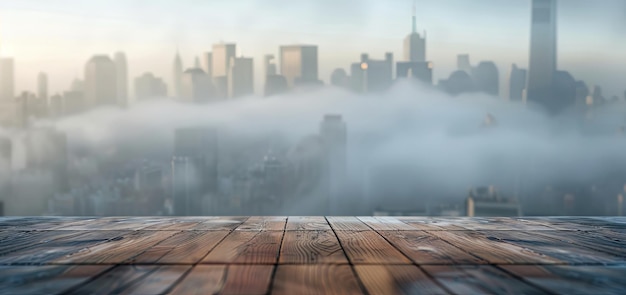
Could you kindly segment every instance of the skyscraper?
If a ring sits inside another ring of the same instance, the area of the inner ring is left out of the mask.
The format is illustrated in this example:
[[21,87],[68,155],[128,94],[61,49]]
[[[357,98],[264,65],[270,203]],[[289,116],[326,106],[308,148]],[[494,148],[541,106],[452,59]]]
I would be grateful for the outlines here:
[[527,83],[527,100],[535,102],[553,109],[554,105],[550,100],[552,95],[553,78],[557,69],[557,38],[556,15],[556,0],[532,0],[532,7],[530,53]]
[[177,51],[173,65],[172,74],[173,87],[172,89],[173,93],[172,93],[175,98],[181,98],[182,96],[182,86],[183,66],[182,61],[179,52]]
[[523,101],[523,96],[524,90],[526,86],[526,79],[527,71],[524,69],[518,68],[516,64],[513,64],[511,68],[509,83],[509,99],[515,101]]
[[268,54],[264,56],[264,67],[265,75],[267,76],[271,75],[275,75],[277,74],[277,70],[276,65],[274,61],[275,57],[271,54]]
[[38,74],[37,81],[37,87],[38,91],[37,92],[37,96],[39,99],[46,100],[48,99],[48,78],[46,74],[42,72]]
[[318,47],[314,45],[293,45],[289,46],[280,46],[280,63],[281,73],[285,78],[289,87],[293,87],[297,85],[308,84],[319,84],[320,82],[318,78]]
[[135,98],[138,100],[143,100],[155,98],[162,98],[167,96],[167,87],[161,78],[157,78],[151,73],[144,73],[142,76],[135,78],[134,84],[135,92]]
[[185,71],[182,78],[182,86],[181,95],[178,99],[182,101],[189,102],[207,102],[213,98],[214,89],[213,88],[213,84],[210,77],[201,69],[197,68],[193,68]]
[[236,57],[236,44],[232,43],[222,43],[220,44],[214,44],[212,54],[212,77],[227,77],[230,67],[230,63],[232,58]]
[[202,68],[209,77],[210,77],[214,76],[212,74],[212,52],[205,52],[202,56],[203,60],[202,61]]
[[409,78],[416,79],[428,85],[432,85],[432,78],[433,66],[432,62],[409,62],[406,61],[402,62],[397,62],[396,67],[396,78]]
[[347,129],[346,124],[343,120],[341,115],[333,114],[326,114],[320,125],[320,137],[323,148],[324,157],[325,177],[324,186],[328,191],[329,200],[327,205],[329,214],[335,214],[340,200],[339,199],[345,187],[347,163]]
[[117,52],[114,56],[114,61],[116,69],[117,83],[117,100],[119,105],[126,105],[129,103],[128,98],[128,69],[126,55],[122,52]]
[[497,67],[494,62],[488,61],[483,61],[473,68],[471,72],[472,78],[474,82],[475,90],[481,92],[486,93],[493,96],[499,96],[499,73]]
[[458,55],[457,56],[457,69],[460,70],[464,71],[469,74],[471,74],[472,67],[470,61],[470,56],[467,54],[460,54]]
[[393,77],[393,53],[385,53],[385,59],[381,60],[376,60],[370,59],[368,54],[362,54],[360,62],[351,64],[351,73],[352,85],[355,91],[360,92],[374,92],[387,90],[392,85]]
[[232,98],[254,94],[253,58],[238,57],[240,58],[232,58],[230,65],[229,73],[228,77],[229,89],[229,97]]
[[102,105],[117,105],[117,73],[115,63],[106,55],[95,55],[90,59],[85,68],[85,99],[87,107],[90,107]]
[[412,32],[405,38],[404,43],[404,55],[405,61],[417,61],[422,62],[426,61],[426,36],[420,36],[418,32],[417,34],[416,7],[414,3],[413,7],[412,26]]
[[14,60],[11,58],[0,58],[0,102],[12,102],[15,97],[14,83]]

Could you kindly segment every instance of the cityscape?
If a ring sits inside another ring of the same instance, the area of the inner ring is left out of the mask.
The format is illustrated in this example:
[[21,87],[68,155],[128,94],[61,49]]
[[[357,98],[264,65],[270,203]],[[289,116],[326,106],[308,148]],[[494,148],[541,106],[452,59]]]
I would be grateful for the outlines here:
[[[243,48],[236,42],[217,42],[209,48],[197,48],[191,57],[173,49],[169,60],[154,60],[168,65],[168,76],[146,71],[135,77],[128,74],[134,60],[122,50],[89,57],[73,82],[61,91],[52,91],[49,85],[56,73],[42,71],[35,77],[36,89],[16,89],[19,54],[0,57],[0,216],[179,216],[300,215],[454,216],[511,216],[572,215],[623,216],[626,191],[626,80],[619,92],[583,80],[558,63],[560,53],[568,48],[557,48],[559,13],[556,0],[528,0],[528,64],[511,63],[506,69],[489,60],[475,60],[461,49],[456,56],[456,68],[445,78],[437,80],[438,63],[430,58],[428,24],[418,21],[419,1],[413,3],[404,40],[396,40],[384,55],[367,54],[367,47],[355,55],[347,68],[320,59],[321,45],[285,43],[261,58],[243,55],[255,48]],[[320,72],[321,63],[336,68],[325,78]],[[393,54],[400,47],[402,55]]]

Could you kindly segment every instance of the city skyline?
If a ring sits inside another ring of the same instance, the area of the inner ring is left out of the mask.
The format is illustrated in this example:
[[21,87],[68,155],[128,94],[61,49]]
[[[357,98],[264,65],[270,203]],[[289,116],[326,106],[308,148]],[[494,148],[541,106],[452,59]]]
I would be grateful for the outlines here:
[[[285,10],[301,17],[278,17],[254,1],[243,3],[248,5],[233,6],[218,1],[208,2],[186,17],[180,15],[187,10],[182,7],[168,14],[160,6],[141,15],[128,13],[143,6],[137,5],[132,7],[118,3],[109,6],[98,3],[91,5],[55,6],[32,0],[1,3],[0,8],[5,8],[0,15],[0,54],[15,58],[16,78],[16,92],[36,90],[36,77],[39,72],[47,72],[49,80],[49,93],[53,94],[66,89],[74,78],[80,77],[84,64],[92,55],[100,52],[111,55],[118,50],[127,54],[130,80],[150,71],[170,83],[171,62],[178,46],[186,69],[192,66],[196,56],[200,56],[221,40],[238,44],[237,56],[254,57],[255,93],[262,92],[263,55],[268,54],[278,55],[279,46],[295,43],[311,43],[319,46],[319,78],[329,84],[330,73],[337,67],[346,69],[363,53],[379,57],[389,50],[399,61],[403,55],[402,39],[411,32],[411,1],[399,1],[375,14],[370,13],[377,4],[373,2],[357,3],[350,1],[339,1],[334,9],[315,30],[310,30],[311,21],[322,17],[318,8],[331,7],[328,2],[322,1],[311,9],[311,4],[286,5]],[[500,70],[500,96],[507,97],[508,86],[507,75],[512,63],[527,69],[530,37],[530,0],[504,4],[490,1],[471,4],[450,0],[438,5],[431,1],[417,1],[417,32],[427,31],[427,59],[435,63],[433,82],[447,77],[455,68],[456,54],[469,53],[474,64],[484,60],[493,60]],[[620,1],[604,0],[601,5],[590,6],[580,1],[558,1],[558,43],[559,67],[591,85],[601,85],[608,95],[622,94],[623,83],[617,78],[625,75],[626,63],[619,55],[626,47],[618,36],[623,36],[625,23]],[[481,14],[485,20],[477,20],[471,15],[491,5],[494,12],[507,8],[505,25],[497,26],[489,25],[505,18]],[[269,18],[251,17],[249,23],[256,24],[245,29],[227,25],[238,17],[249,17],[251,6]],[[31,46],[44,34],[53,39],[55,46],[45,51]],[[475,20],[465,33],[481,29],[484,34],[472,38],[460,36],[462,23],[468,20]],[[69,59],[60,53],[74,43],[77,57]],[[82,28],[60,31],[79,18],[83,23]],[[149,17],[166,16],[177,21],[159,24]],[[33,23],[33,16],[52,21],[45,29],[41,21]],[[93,18],[86,19],[89,9],[101,8]],[[216,17],[210,8],[222,8],[223,17]],[[198,19],[200,12],[206,12],[205,25],[201,24]],[[201,38],[195,36],[206,26],[211,27]],[[168,38],[172,31],[185,32],[176,38]],[[154,46],[144,54],[139,55],[142,46]],[[441,15],[448,23],[437,22],[433,16]],[[128,27],[128,33],[119,33],[120,27]],[[581,16],[590,22],[576,23]],[[288,30],[279,25],[291,22]],[[57,70],[69,68],[72,73]],[[336,42],[343,35],[345,42]],[[345,14],[355,7],[351,15]]]

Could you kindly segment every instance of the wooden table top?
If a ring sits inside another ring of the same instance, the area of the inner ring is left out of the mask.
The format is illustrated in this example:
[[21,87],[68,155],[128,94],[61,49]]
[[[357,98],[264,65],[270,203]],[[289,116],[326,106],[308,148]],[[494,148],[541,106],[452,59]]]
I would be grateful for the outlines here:
[[116,217],[94,218],[70,217],[26,217],[0,218],[0,294],[626,294],[626,218],[556,217],[534,218],[441,218],[419,217],[273,217]]

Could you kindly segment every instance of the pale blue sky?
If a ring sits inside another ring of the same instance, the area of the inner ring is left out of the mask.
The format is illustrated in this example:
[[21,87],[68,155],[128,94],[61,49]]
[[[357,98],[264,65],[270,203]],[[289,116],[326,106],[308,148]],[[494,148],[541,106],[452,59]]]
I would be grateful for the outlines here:
[[[337,67],[347,68],[351,62],[358,60],[360,53],[367,52],[374,58],[382,58],[385,51],[394,52],[396,60],[402,58],[402,40],[411,28],[411,0],[141,0],[0,0],[0,54],[16,57],[17,90],[35,89],[36,73],[42,71],[49,73],[52,92],[65,90],[73,78],[82,76],[84,64],[92,54],[125,51],[128,55],[131,79],[146,71],[151,71],[169,81],[171,64],[176,47],[180,48],[186,66],[192,64],[194,56],[210,49],[211,44],[222,41],[238,43],[238,54],[254,57],[257,79],[260,83],[261,57],[266,53],[277,53],[279,44],[308,43],[319,45],[320,63],[320,78],[327,81],[331,71]],[[456,53],[470,53],[473,65],[482,60],[494,60],[499,67],[502,81],[506,78],[511,62],[526,67],[528,56],[530,20],[530,0],[418,0],[418,29],[428,31],[427,57],[435,63],[435,79],[447,77],[455,65]],[[626,0],[559,0],[559,68],[571,71],[576,78],[585,80],[590,84],[600,84],[608,94],[622,93],[626,86]]]

